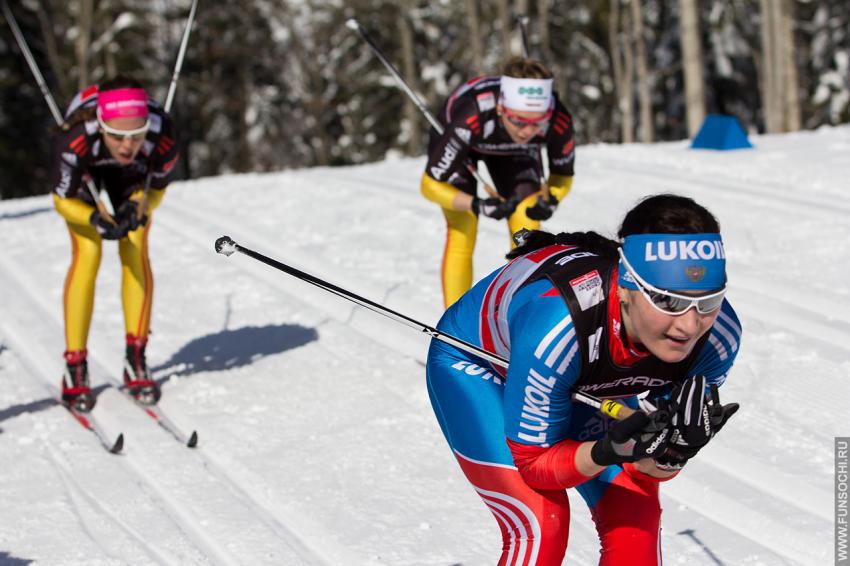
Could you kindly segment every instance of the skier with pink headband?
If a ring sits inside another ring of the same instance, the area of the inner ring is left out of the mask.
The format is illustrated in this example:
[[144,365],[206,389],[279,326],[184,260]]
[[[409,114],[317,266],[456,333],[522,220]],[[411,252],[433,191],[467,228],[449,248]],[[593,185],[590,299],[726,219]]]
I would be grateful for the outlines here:
[[[66,367],[62,380],[62,399],[80,410],[91,410],[95,401],[89,382],[87,360],[87,341],[93,310],[96,278],[102,253],[102,240],[116,240],[122,267],[122,299],[125,323],[125,358],[123,377],[130,391],[142,402],[155,403],[160,397],[160,389],[148,372],[145,353],[150,327],[153,287],[153,280],[148,253],[148,237],[152,224],[152,214],[161,202],[179,156],[173,121],[159,105],[149,99],[141,85],[131,78],[120,75],[97,86],[89,87],[76,95],[66,113],[64,123],[55,137],[52,189],[55,208],[67,223],[72,245],[72,258],[66,279],[63,299],[66,341],[65,359]],[[115,211],[111,216],[99,210],[86,188],[88,181],[107,193]],[[144,191],[148,177],[150,191]]]
[[[444,306],[452,305],[472,284],[472,257],[475,245],[478,217],[482,215],[499,220],[507,218],[509,234],[525,229],[534,230],[540,228],[540,221],[549,219],[557,206],[570,190],[574,172],[575,143],[571,116],[552,89],[552,73],[541,63],[530,59],[514,58],[505,65],[501,76],[487,76],[474,79],[460,87],[449,97],[437,118],[444,127],[441,135],[432,128],[426,167],[421,180],[422,195],[440,206],[447,222],[447,237],[442,268]],[[477,166],[478,161],[484,161],[499,195],[481,199],[476,195],[477,181],[469,169]],[[548,156],[549,176],[544,180],[541,150],[545,147]]]

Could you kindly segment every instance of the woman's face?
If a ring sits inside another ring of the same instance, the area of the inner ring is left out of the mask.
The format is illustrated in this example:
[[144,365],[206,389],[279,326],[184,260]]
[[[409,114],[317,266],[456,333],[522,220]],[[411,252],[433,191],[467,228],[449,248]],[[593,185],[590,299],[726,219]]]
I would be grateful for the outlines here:
[[532,138],[541,132],[548,123],[546,118],[549,113],[545,111],[530,111],[510,110],[498,104],[497,111],[503,125],[514,143],[521,144],[528,144]]
[[705,314],[700,314],[694,307],[679,315],[664,314],[650,304],[647,298],[639,291],[618,287],[618,295],[620,299],[622,318],[627,332],[633,341],[641,344],[654,356],[667,363],[675,363],[683,360],[690,354],[696,343],[713,325],[721,309]]
[[[118,135],[101,130],[103,140],[112,157],[118,161],[123,167],[133,162],[145,139],[146,133],[144,132],[128,136],[124,136]],[[146,121],[140,117],[130,117],[128,118],[117,118],[106,121],[105,124],[111,128],[118,130],[129,131],[136,130],[143,127]]]

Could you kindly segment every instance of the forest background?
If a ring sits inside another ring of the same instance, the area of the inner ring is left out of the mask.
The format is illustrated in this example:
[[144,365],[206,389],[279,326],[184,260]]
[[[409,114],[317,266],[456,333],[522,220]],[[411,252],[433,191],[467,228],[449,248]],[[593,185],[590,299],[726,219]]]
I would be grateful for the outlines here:
[[[182,146],[180,178],[302,167],[357,164],[425,152],[428,124],[356,33],[345,26],[346,19],[356,17],[435,114],[452,90],[473,76],[498,73],[504,60],[523,51],[517,16],[527,15],[530,54],[554,69],[556,90],[572,113],[578,143],[624,143],[684,139],[694,134],[707,113],[732,114],[749,132],[776,133],[850,122],[850,3],[845,0],[429,0],[227,0],[201,0],[172,109]],[[119,72],[130,74],[142,82],[154,98],[164,101],[192,0],[8,0],[58,105],[64,108],[76,92]],[[52,117],[5,21],[0,38],[0,199],[50,192]]]

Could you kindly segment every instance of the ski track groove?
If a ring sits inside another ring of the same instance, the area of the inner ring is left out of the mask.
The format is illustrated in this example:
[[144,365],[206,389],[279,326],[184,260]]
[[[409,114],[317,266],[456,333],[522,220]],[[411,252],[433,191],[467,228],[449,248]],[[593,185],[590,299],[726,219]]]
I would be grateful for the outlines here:
[[[379,184],[358,176],[345,179],[343,183],[363,189],[385,200],[389,194],[393,200],[409,209],[419,211],[437,216],[442,216],[438,205],[424,198],[418,190],[418,185],[411,184],[411,189],[409,195],[403,190],[403,186],[393,181],[383,180]],[[503,220],[496,221],[485,217],[479,217],[478,232],[506,239],[504,243],[508,243],[507,222]],[[336,186],[342,184],[335,181]],[[385,190],[388,186],[392,190]]]
[[[92,542],[108,556],[122,561],[122,557],[115,556],[104,540],[104,536],[94,530],[94,528],[81,512],[78,500],[82,498],[85,502],[140,545],[143,551],[154,561],[164,565],[176,563],[172,557],[168,557],[146,542],[138,533],[102,504],[75,478],[67,463],[48,439],[41,438],[41,441],[53,467],[57,471],[70,500],[73,511],[83,530]],[[8,327],[8,318],[0,323],[0,333],[16,354],[17,358],[30,378],[44,387],[56,401],[57,407],[59,403],[57,396],[58,390],[54,391],[48,384],[48,372],[42,365],[35,362],[35,355]],[[79,430],[81,436],[87,439],[92,435],[75,423],[72,427]],[[29,420],[33,422],[33,417],[29,414]]]
[[[156,494],[151,499],[156,506],[164,511],[169,520],[185,535],[187,540],[202,554],[212,559],[217,564],[235,565],[240,563],[231,557],[219,545],[204,534],[196,531],[195,527],[185,520],[186,514],[168,501],[165,493],[154,485],[152,480],[129,459],[126,454],[113,456],[120,460],[120,464],[135,477],[135,482],[145,490],[147,495]],[[16,351],[27,366],[36,370],[37,375],[31,373],[32,378],[48,385],[50,371],[43,365],[37,362],[37,358],[32,351],[20,347],[20,341],[13,336],[9,339],[16,346]],[[19,289],[18,297],[24,297],[38,309],[45,312],[47,320],[56,323],[46,309],[40,298],[33,295],[32,287],[22,284],[17,276],[12,276],[12,281]],[[8,271],[11,262],[6,259],[0,259],[7,273],[18,273],[14,271]],[[101,504],[97,507],[111,519],[114,515]],[[89,432],[83,429],[75,422],[72,426],[78,428],[83,435],[91,436]],[[10,336],[6,323],[0,326],[6,336]],[[114,457],[105,453],[104,457]],[[146,544],[147,548],[152,548],[151,544]]]
[[[806,563],[806,559],[799,550],[783,541],[799,539],[792,530],[784,527],[779,522],[768,520],[774,529],[771,533],[782,533],[774,536],[765,531],[761,532],[753,527],[758,514],[722,494],[717,495],[723,501],[723,509],[733,509],[730,514],[714,511],[705,513],[695,510],[703,508],[701,496],[690,496],[688,490],[665,490],[665,495],[668,499],[687,506],[721,529],[732,530],[773,554],[778,555],[794,563]],[[193,221],[178,227],[166,222],[164,228],[176,231],[204,246],[204,238],[197,229],[198,225],[216,226],[215,220],[224,221],[212,211],[206,210],[201,214],[196,210],[190,210],[181,203],[177,207],[181,218],[191,217]],[[247,263],[242,265],[259,279],[279,289],[294,300],[305,304],[304,295],[295,296],[289,285],[280,282],[283,278],[261,264]],[[320,301],[315,304],[311,301],[306,303],[327,313],[336,320],[373,341],[378,341],[371,333],[364,333],[356,325],[348,324],[339,311]],[[741,474],[737,474],[719,466],[713,466],[718,470],[763,492],[765,481],[755,482]],[[821,517],[822,513],[812,512],[810,506],[802,505],[789,494],[785,499],[799,509],[814,516]],[[399,354],[423,363],[423,360],[388,343],[378,342],[383,346],[394,350]],[[309,259],[288,252],[287,260],[297,259],[299,264],[310,263]],[[242,234],[259,242],[265,241],[263,237],[250,231],[241,230]],[[689,483],[693,489],[700,491],[695,480],[691,479]],[[313,274],[318,273],[307,267],[299,267]],[[814,548],[814,541],[806,541],[810,545],[803,548]],[[781,486],[781,482],[775,481],[768,484]],[[193,230],[185,229],[186,225],[194,226]],[[360,286],[370,286],[361,280]],[[299,282],[305,286],[309,284]]]
[[[611,169],[652,179],[656,182],[661,181],[674,182],[680,187],[684,185],[691,187],[695,185],[723,193],[728,197],[739,198],[743,197],[763,207],[767,207],[786,212],[791,212],[794,217],[802,206],[811,214],[835,216],[844,221],[850,213],[850,208],[839,201],[833,200],[829,201],[810,197],[790,196],[769,190],[761,190],[754,185],[738,179],[712,177],[708,179],[676,169],[670,169],[668,164],[650,164],[663,171],[663,176],[657,175],[637,167],[633,167],[631,163],[615,160],[611,158],[594,156],[590,162],[598,161],[611,164]],[[784,190],[788,188],[776,183],[771,183],[773,187]]]
[[[202,553],[209,557],[217,564],[235,565],[241,563],[211,537],[195,526],[194,515],[179,504],[173,503],[166,490],[148,476],[131,455],[124,455],[124,466],[132,469],[139,485],[146,486],[149,494],[155,494],[154,501],[198,549]],[[285,545],[302,559],[304,564],[320,566],[330,564],[288,527],[280,522],[275,515],[261,504],[209,456],[202,454],[200,447],[191,451],[186,457],[199,457],[202,466],[213,473],[239,501],[254,513],[258,520],[278,536]],[[42,318],[61,328],[62,322],[41,296],[35,293],[36,286],[22,276],[19,267],[6,257],[1,257],[0,264],[5,272],[13,275],[9,278],[19,291],[16,296],[25,297],[43,314]],[[106,375],[107,371],[96,356],[91,355],[92,367]],[[32,360],[31,364],[38,368],[43,382],[48,380],[48,371]],[[167,442],[172,442],[178,450],[189,450],[168,437]],[[118,395],[128,407],[134,404],[123,395]],[[8,330],[4,324],[0,326],[8,336]],[[159,427],[155,427],[164,435],[168,434]],[[17,348],[22,357],[27,353]],[[107,388],[113,388],[107,381]],[[130,411],[140,410],[134,407]]]
[[[246,272],[286,295],[292,301],[306,305],[329,316],[334,320],[352,328],[358,328],[358,318],[353,315],[365,308],[340,298],[330,303],[324,299],[328,296],[328,292],[252,259],[236,255],[232,258],[218,258],[240,272]],[[208,239],[197,226],[206,226],[211,233],[227,234],[226,220],[212,211],[204,210],[202,214],[176,202],[180,218],[191,218],[192,230],[186,227],[187,223],[177,224],[162,220],[158,225],[163,228],[174,232],[214,253],[213,248],[214,238]],[[374,301],[386,292],[379,287],[356,277],[340,277],[338,273],[325,274],[325,269],[315,265],[315,261],[300,252],[289,250],[281,261],[335,285],[353,290],[356,294]],[[267,242],[267,237],[252,229],[240,229],[240,235],[246,238],[245,242],[236,241],[263,254],[257,243]],[[370,341],[376,341],[375,337],[361,331]],[[370,312],[369,315],[384,320],[382,315]],[[418,310],[425,310],[423,304]]]
[[99,499],[81,485],[74,476],[63,456],[59,455],[56,448],[46,439],[42,439],[48,455],[62,482],[71,499],[75,514],[89,537],[102,549],[107,556],[123,561],[125,557],[115,556],[101,539],[98,533],[93,533],[79,509],[80,504],[76,499],[81,498],[92,508],[106,517],[122,531],[138,544],[144,552],[153,562],[166,566],[182,562],[166,552],[161,552],[151,545],[134,529],[128,525],[117,514],[110,510],[98,500]]
[[715,490],[706,491],[697,479],[684,475],[665,487],[663,494],[669,499],[688,506],[693,512],[750,540],[774,555],[798,564],[815,564],[814,560],[823,557],[816,557],[812,552],[822,546],[817,539],[798,533],[791,527],[784,525],[780,519],[775,519],[748,507],[732,498]]

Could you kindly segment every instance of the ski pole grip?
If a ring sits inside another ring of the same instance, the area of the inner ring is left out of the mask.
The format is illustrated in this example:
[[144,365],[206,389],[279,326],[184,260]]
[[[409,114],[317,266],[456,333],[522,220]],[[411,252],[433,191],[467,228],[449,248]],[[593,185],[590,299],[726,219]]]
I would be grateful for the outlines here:
[[603,400],[599,409],[602,413],[616,420],[623,420],[635,413],[635,410],[628,407],[614,400],[609,399],[607,400]]

